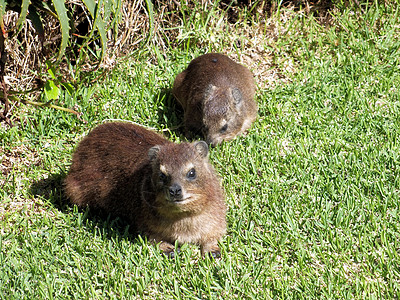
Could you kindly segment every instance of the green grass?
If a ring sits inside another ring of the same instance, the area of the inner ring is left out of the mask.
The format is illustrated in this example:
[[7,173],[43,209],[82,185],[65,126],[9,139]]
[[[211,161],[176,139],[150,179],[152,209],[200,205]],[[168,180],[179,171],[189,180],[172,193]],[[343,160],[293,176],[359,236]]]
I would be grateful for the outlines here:
[[[397,5],[370,5],[364,14],[354,13],[350,9],[332,10],[331,25],[320,25],[315,17],[281,10],[281,18],[275,21],[282,34],[262,47],[273,51],[274,67],[285,79],[258,91],[259,118],[247,135],[211,149],[210,158],[221,177],[226,192],[228,232],[221,245],[221,260],[200,259],[198,247],[185,244],[176,259],[166,259],[157,249],[131,233],[123,221],[93,215],[88,211],[80,211],[66,203],[62,191],[61,181],[68,170],[72,152],[76,144],[89,130],[107,119],[127,119],[161,131],[172,140],[181,142],[181,114],[170,93],[174,77],[193,58],[206,50],[224,51],[232,40],[223,37],[226,32],[214,33],[198,15],[180,29],[179,45],[165,52],[156,46],[137,52],[108,75],[107,79],[79,89],[74,97],[64,95],[60,101],[67,107],[79,106],[85,123],[66,113],[49,109],[18,109],[19,123],[15,128],[0,130],[0,159],[3,173],[0,177],[0,299],[7,299],[133,299],[233,299],[304,299],[353,299],[398,298],[400,287],[400,214],[399,210],[400,178],[400,40],[400,20]],[[199,38],[194,41],[193,28],[199,31]],[[210,34],[217,43],[206,43]],[[288,62],[294,63],[290,72],[287,68]],[[216,21],[222,17],[213,12]]]

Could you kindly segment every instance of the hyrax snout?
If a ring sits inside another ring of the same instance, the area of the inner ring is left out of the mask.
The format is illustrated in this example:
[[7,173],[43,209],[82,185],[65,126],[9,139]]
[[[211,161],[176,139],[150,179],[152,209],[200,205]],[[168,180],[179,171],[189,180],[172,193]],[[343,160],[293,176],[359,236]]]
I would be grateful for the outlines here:
[[184,109],[184,118],[185,130],[204,134],[208,143],[214,145],[218,144],[225,140],[230,140],[247,130],[255,120],[257,115],[258,106],[254,99],[255,91],[255,81],[251,72],[245,67],[235,62],[225,55],[217,53],[210,53],[198,57],[190,62],[187,68],[175,78],[173,89],[173,93],[175,97]]
[[173,253],[175,242],[200,244],[202,254],[209,253],[219,257],[220,251],[218,244],[226,230],[224,194],[218,177],[208,158],[208,145],[204,142],[184,143],[178,144],[170,142],[161,136],[140,126],[129,123],[116,122],[103,124],[91,131],[79,144],[72,158],[72,164],[65,181],[66,194],[74,204],[83,207],[87,206],[103,210],[113,215],[120,216],[129,221],[138,231],[147,236],[150,241],[160,244],[161,250],[169,254]]

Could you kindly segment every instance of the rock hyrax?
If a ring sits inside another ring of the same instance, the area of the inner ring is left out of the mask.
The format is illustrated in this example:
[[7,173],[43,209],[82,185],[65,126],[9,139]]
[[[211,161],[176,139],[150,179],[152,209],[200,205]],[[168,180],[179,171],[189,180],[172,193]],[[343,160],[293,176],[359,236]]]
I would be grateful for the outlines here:
[[71,202],[81,207],[89,206],[125,218],[140,232],[148,237],[149,242],[160,243],[161,250],[168,254],[173,254],[175,242],[181,243],[192,243],[200,245],[202,255],[209,252],[215,257],[220,255],[219,242],[226,230],[224,194],[215,171],[208,159],[208,146],[204,141],[176,144],[151,131],[130,123],[116,122],[101,125],[94,129],[81,141],[73,155],[70,171],[65,180],[66,195],[70,198]]
[[210,53],[198,57],[190,62],[186,70],[177,75],[174,82],[173,93],[175,97],[184,109],[184,122],[186,131],[192,131],[198,134],[201,130],[206,137],[206,141],[210,144],[215,145],[220,143],[224,140],[230,140],[247,130],[256,118],[258,107],[254,99],[255,91],[255,82],[252,73],[245,67],[235,62],[223,54],[214,53]]

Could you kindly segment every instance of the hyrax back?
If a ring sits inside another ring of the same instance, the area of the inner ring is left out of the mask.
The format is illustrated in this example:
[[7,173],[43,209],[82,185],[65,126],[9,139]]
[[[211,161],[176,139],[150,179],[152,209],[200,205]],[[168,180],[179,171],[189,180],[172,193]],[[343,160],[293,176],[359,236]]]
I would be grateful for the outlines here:
[[226,230],[224,195],[217,176],[208,159],[208,145],[204,142],[174,144],[156,133],[133,124],[118,122],[100,125],[81,141],[73,155],[71,168],[65,182],[65,190],[72,203],[82,207],[90,206],[127,219],[136,229],[146,235],[153,242],[161,242],[160,247],[165,253],[173,253],[173,243],[192,243],[200,245],[202,254],[210,252],[215,256],[219,255],[220,250],[217,242],[221,239]]
[[245,67],[235,62],[226,56],[218,53],[210,53],[198,57],[189,64],[186,70],[178,74],[174,82],[173,94],[184,109],[184,116],[185,130],[197,132],[202,131],[206,137],[207,142],[213,145],[221,143],[224,140],[229,140],[242,133],[248,129],[256,118],[258,107],[254,99],[255,91],[255,82],[252,73]]

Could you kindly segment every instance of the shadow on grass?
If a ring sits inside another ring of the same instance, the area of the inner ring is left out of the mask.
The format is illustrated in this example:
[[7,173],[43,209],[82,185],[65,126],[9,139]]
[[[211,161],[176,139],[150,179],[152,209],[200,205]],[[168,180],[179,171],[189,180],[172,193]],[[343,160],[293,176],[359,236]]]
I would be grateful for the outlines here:
[[[188,141],[190,142],[195,140],[204,139],[200,132],[196,133],[193,132],[185,133],[184,124],[184,112],[181,106],[174,97],[170,88],[163,88],[158,94],[154,96],[153,101],[158,108],[157,112],[158,122],[160,124],[164,124],[169,131],[173,133],[177,136],[183,141]],[[164,134],[167,138],[169,134],[167,130]]]
[[63,186],[63,181],[66,175],[66,174],[62,173],[60,174],[50,174],[48,178],[42,179],[33,183],[30,188],[30,193],[35,196],[39,196],[44,199],[48,200],[54,207],[62,212],[67,213],[65,212],[70,212],[72,207],[69,203],[64,193]]
[[184,136],[183,119],[183,109],[180,105],[175,99],[170,88],[163,88],[153,97],[153,101],[157,109],[157,120],[160,125],[163,125],[167,128],[172,132],[178,136]]
[[33,183],[30,188],[30,191],[32,195],[41,197],[46,200],[55,208],[65,214],[74,214],[76,209],[81,216],[83,226],[89,231],[93,232],[93,234],[100,229],[103,236],[109,239],[117,237],[120,238],[126,238],[135,243],[140,243],[138,240],[138,232],[128,224],[129,223],[122,219],[111,215],[103,211],[87,208],[78,208],[71,204],[64,192],[63,184],[66,174],[62,173],[63,174],[52,174],[47,178]]

